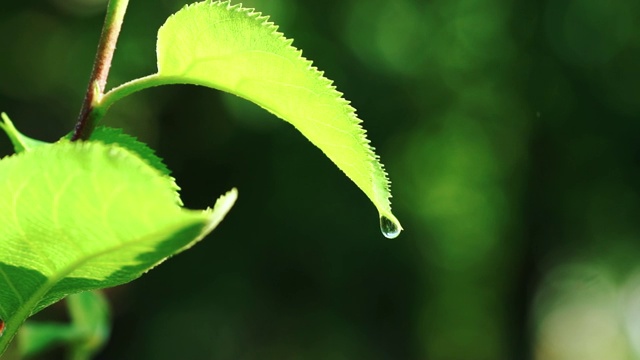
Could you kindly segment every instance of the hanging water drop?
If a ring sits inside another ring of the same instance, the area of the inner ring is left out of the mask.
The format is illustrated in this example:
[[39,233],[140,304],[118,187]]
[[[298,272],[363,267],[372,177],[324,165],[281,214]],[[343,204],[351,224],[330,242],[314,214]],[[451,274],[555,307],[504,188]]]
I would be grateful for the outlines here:
[[401,229],[400,225],[395,221],[385,216],[380,216],[380,227],[381,231],[386,238],[393,239],[397,237],[400,233]]

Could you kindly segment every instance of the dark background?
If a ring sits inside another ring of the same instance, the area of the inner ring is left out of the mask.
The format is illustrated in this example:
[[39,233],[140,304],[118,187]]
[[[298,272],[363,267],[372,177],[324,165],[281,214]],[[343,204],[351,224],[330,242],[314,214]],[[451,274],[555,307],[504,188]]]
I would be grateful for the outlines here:
[[[629,0],[348,0],[336,1],[251,0],[243,3],[271,15],[284,33],[334,82],[356,108],[392,180],[394,211],[406,229],[396,241],[381,236],[375,207],[324,155],[289,125],[249,103],[210,89],[176,86],[145,90],[113,106],[104,123],[121,128],[149,143],[165,159],[182,189],[183,200],[189,208],[205,208],[230,187],[239,187],[239,201],[219,228],[196,247],[170,260],[137,281],[109,291],[114,313],[113,337],[99,359],[489,359],[634,359],[640,355],[640,2]],[[0,7],[0,107],[26,135],[52,142],[72,129],[81,104],[102,23],[105,0],[4,1]],[[131,0],[107,87],[155,72],[155,33],[166,17],[184,5],[184,0]],[[1,154],[10,154],[9,141],[0,141]],[[41,315],[56,317],[59,306]],[[53,352],[42,359],[58,358]]]

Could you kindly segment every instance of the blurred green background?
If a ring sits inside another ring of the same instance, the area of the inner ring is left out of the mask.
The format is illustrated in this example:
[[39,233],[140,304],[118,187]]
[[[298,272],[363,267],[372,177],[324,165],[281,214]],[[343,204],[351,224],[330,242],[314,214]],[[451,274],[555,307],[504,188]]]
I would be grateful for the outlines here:
[[[236,185],[240,199],[226,220],[209,238],[132,283],[109,291],[114,314],[114,335],[99,359],[451,359],[640,359],[640,2],[627,0],[348,0],[336,1],[252,0],[243,3],[271,15],[280,28],[352,100],[392,180],[394,210],[406,229],[396,241],[381,236],[375,208],[339,170],[292,127],[243,100],[201,87],[175,86],[146,90],[113,106],[105,124],[121,127],[152,145],[174,171],[187,207],[203,208],[212,204],[218,195]],[[53,141],[71,130],[80,107],[95,52],[105,6],[105,0],[4,1],[0,7],[0,106],[28,136]],[[112,69],[110,87],[155,71],[155,33],[166,17],[183,6],[186,0],[131,0]],[[59,319],[65,309],[57,305],[39,316]],[[0,142],[2,155],[11,153],[8,139]],[[61,355],[54,351],[41,359],[56,359]]]

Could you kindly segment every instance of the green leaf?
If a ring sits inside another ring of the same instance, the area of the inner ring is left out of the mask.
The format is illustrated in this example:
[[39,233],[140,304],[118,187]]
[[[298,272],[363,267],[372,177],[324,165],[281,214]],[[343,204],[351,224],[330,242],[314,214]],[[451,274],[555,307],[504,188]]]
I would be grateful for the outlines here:
[[157,77],[144,80],[155,83],[185,83],[201,85],[229,92],[252,101],[296,127],[299,131],[326,154],[369,198],[377,208],[381,217],[381,226],[386,236],[395,238],[401,229],[399,222],[391,212],[389,182],[381,164],[371,148],[354,110],[327,78],[302,56],[301,51],[291,46],[292,42],[279,33],[276,26],[258,12],[237,5],[231,6],[229,2],[207,1],[187,6],[170,17],[159,30],[157,43],[158,71]]
[[[122,129],[100,126],[95,128],[90,137],[90,141],[99,141],[106,144],[116,144],[136,154],[144,160],[150,165],[155,168],[163,174],[169,176],[171,172],[164,163],[163,159],[156,155],[155,151],[146,144],[140,141],[135,137],[127,134],[122,131]],[[175,192],[181,189],[175,182],[173,178],[171,178]],[[71,140],[73,133],[72,131],[62,139]],[[176,202],[180,205],[184,205],[183,204],[180,198],[176,193]]]
[[[117,144],[126,149],[135,153],[143,159],[149,164],[165,175],[170,175],[171,172],[164,163],[163,159],[156,155],[155,151],[146,144],[140,141],[136,137],[126,134],[121,130],[123,129],[100,126],[94,130],[90,137],[90,141],[99,141],[108,144]],[[66,136],[70,140],[73,133],[71,133]]]
[[7,113],[0,113],[1,120],[0,123],[0,128],[5,131],[5,132],[14,146],[14,150],[18,153],[32,149],[39,146],[49,144],[49,143],[34,139],[28,137],[24,135],[17,130],[12,122],[6,114]]
[[11,336],[28,316],[72,293],[114,286],[134,280],[170,256],[191,246],[215,228],[233,204],[237,195],[235,189],[219,199],[213,210],[199,211],[187,210],[176,204],[174,186],[170,177],[163,175],[133,153],[116,145],[106,145],[99,142],[61,142],[40,147],[0,160],[0,284],[0,317],[6,321],[6,332],[0,339],[0,354],[5,350]]
[[24,357],[30,357],[46,351],[55,346],[65,345],[69,347],[68,351],[74,354],[73,359],[89,359],[102,348],[108,339],[110,331],[109,307],[105,297],[100,291],[86,291],[68,296],[66,300],[70,313],[71,323],[67,324],[28,321],[19,329],[19,346],[20,354]]
[[109,307],[106,297],[99,291],[86,291],[79,293],[70,295],[66,299],[71,318],[71,322],[70,326],[80,330],[82,334],[81,338],[70,344],[70,351],[74,353],[73,359],[89,359],[100,350],[101,350],[108,340],[111,328],[110,319]]
[[53,348],[59,346],[72,343],[76,341],[82,340],[83,334],[81,329],[73,327],[67,324],[55,323],[45,323],[28,321],[20,328],[18,337],[19,341],[18,343],[20,355],[26,358],[35,356]]

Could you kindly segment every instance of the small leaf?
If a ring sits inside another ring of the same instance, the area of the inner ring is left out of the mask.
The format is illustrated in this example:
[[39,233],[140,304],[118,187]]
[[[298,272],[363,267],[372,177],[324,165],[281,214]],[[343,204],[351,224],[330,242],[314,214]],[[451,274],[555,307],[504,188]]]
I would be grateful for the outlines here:
[[133,152],[145,160],[152,166],[165,175],[170,175],[171,172],[164,163],[163,159],[158,156],[148,145],[140,141],[136,137],[126,134],[120,129],[101,126],[96,128],[90,137],[90,140],[95,141],[100,141],[106,144],[117,144],[124,148]]
[[82,330],[82,337],[72,344],[70,351],[74,353],[76,359],[87,358],[93,358],[94,354],[101,350],[108,340],[111,330],[109,306],[106,297],[99,291],[87,291],[79,293],[73,294],[66,298],[71,319],[70,326]]
[[206,1],[187,6],[170,17],[159,31],[157,46],[159,79],[149,78],[156,83],[188,83],[206,86],[229,92],[252,101],[296,127],[299,131],[326,154],[369,198],[377,208],[383,223],[392,222],[396,231],[388,231],[384,234],[394,238],[401,229],[399,222],[391,212],[389,182],[381,164],[371,148],[354,110],[327,78],[302,56],[301,51],[291,46],[292,40],[286,39],[266,17],[250,9],[220,1]]
[[69,352],[74,353],[73,358],[80,359],[89,358],[103,347],[108,339],[111,327],[109,317],[109,306],[103,294],[98,291],[86,291],[68,296],[66,300],[72,321],[68,324],[27,321],[20,329],[18,334],[19,340],[18,344],[20,353],[23,357],[30,357],[44,352],[56,346],[67,345]]
[[219,199],[213,210],[199,211],[188,210],[176,205],[174,185],[170,177],[161,174],[133,153],[116,145],[106,145],[99,142],[70,142],[63,140],[0,160],[0,241],[0,317],[6,321],[6,334],[0,338],[0,355],[9,341],[7,334],[13,334],[28,316],[72,293],[115,286],[135,279],[170,256],[191,246],[206,235],[218,224],[234,203],[237,195],[235,189]]
[[0,123],[0,128],[4,130],[14,146],[14,150],[18,153],[32,149],[39,146],[49,144],[49,143],[34,139],[28,137],[24,135],[17,130],[12,122],[6,114],[7,113],[0,113],[1,120]]
[[75,342],[81,340],[83,335],[81,329],[75,328],[67,324],[55,323],[49,323],[31,322],[27,321],[20,329],[18,339],[18,343],[20,355],[24,357],[31,357],[42,353],[55,347]]

